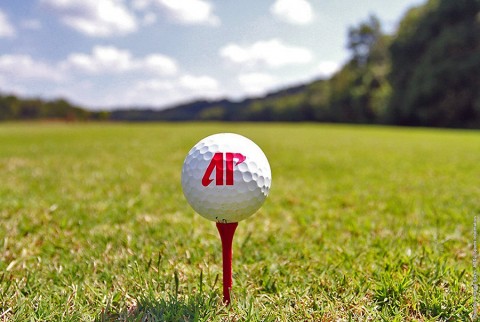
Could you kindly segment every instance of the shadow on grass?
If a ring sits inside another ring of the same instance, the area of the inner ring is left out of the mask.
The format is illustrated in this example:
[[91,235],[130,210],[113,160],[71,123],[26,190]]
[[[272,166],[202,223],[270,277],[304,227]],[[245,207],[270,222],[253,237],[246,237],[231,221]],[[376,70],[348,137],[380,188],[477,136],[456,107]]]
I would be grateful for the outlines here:
[[107,309],[99,315],[96,321],[108,322],[112,321],[137,321],[142,322],[165,321],[207,321],[215,316],[215,303],[216,299],[202,298],[199,296],[195,296],[185,299],[172,298],[155,300],[147,299],[139,299],[134,307],[117,312],[113,312]]

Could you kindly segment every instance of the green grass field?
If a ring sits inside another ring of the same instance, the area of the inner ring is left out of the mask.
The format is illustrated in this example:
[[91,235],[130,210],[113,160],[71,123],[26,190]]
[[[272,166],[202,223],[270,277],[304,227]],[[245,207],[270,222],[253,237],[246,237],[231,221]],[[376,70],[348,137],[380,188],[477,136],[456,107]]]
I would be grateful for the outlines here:
[[[0,124],[0,321],[124,321],[458,321],[471,320],[473,308],[472,268],[473,218],[480,215],[480,131],[465,131],[301,124],[70,124]],[[221,244],[215,225],[194,213],[184,199],[180,184],[181,166],[188,151],[199,139],[217,132],[236,132],[251,138],[264,150],[272,166],[273,182],[269,198],[257,214],[239,224],[234,241],[234,272],[233,303],[229,309],[221,305]]]

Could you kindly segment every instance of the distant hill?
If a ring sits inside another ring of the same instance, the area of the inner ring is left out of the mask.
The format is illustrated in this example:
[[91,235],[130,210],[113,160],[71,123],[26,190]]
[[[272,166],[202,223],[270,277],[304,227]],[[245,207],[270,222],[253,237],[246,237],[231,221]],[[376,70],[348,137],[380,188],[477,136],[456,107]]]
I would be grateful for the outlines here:
[[311,119],[311,115],[301,113],[301,106],[310,92],[314,90],[318,84],[326,81],[318,80],[309,84],[299,85],[269,93],[264,96],[255,98],[249,98],[239,101],[234,101],[226,99],[216,100],[200,100],[187,103],[160,110],[149,108],[138,108],[115,110],[110,113],[110,119],[116,121],[201,121],[210,120],[233,121],[299,121]]

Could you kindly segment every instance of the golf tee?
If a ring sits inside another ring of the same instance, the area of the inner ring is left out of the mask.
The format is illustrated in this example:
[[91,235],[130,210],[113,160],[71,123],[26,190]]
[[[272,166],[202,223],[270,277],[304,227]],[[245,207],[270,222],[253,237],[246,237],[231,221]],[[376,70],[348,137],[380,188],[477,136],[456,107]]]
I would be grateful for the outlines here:
[[230,293],[232,286],[232,247],[233,237],[236,229],[239,223],[216,223],[216,225],[220,235],[222,244],[223,275],[223,300],[224,304],[229,305],[231,300]]

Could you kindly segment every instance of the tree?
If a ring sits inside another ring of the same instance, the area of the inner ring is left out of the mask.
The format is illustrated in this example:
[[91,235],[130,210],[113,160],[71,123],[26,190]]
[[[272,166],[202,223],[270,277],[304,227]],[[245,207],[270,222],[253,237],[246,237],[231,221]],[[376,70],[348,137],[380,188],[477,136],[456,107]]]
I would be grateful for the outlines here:
[[348,47],[351,52],[351,58],[347,64],[329,80],[330,95],[329,100],[330,114],[329,119],[334,122],[363,123],[371,123],[382,122],[384,118],[386,96],[389,95],[389,85],[387,79],[389,68],[389,58],[388,49],[390,37],[382,33],[380,21],[374,16],[370,16],[367,20],[354,27],[350,28],[348,34]]
[[105,111],[101,112],[92,112],[73,105],[64,99],[58,99],[51,101],[46,101],[38,98],[30,99],[25,99],[19,98],[13,95],[4,96],[0,93],[0,121],[5,120],[24,120],[47,119],[60,119],[69,121],[80,120],[85,120],[89,119],[94,120],[106,120],[110,118],[110,113]]
[[389,105],[389,117],[394,124],[408,125],[460,127],[467,126],[480,126],[480,24],[479,18],[480,6],[479,0],[430,0],[426,5],[410,10],[402,21],[396,37],[390,48],[392,63],[390,78],[393,92]]
[[351,61],[358,66],[361,67],[365,66],[369,61],[377,59],[372,54],[372,50],[376,46],[378,41],[382,36],[381,25],[379,19],[372,14],[367,21],[361,23],[355,27],[350,27],[348,33],[348,43],[347,47],[351,50],[352,54]]
[[0,94],[0,120],[9,120],[16,119],[19,115],[20,106],[20,102],[18,98],[15,96],[11,95],[5,96],[1,96]]

